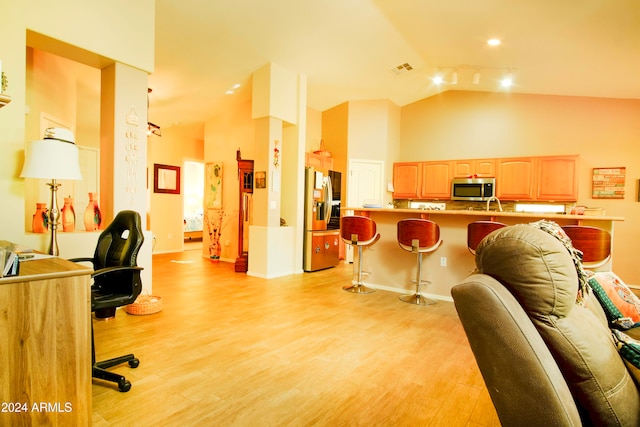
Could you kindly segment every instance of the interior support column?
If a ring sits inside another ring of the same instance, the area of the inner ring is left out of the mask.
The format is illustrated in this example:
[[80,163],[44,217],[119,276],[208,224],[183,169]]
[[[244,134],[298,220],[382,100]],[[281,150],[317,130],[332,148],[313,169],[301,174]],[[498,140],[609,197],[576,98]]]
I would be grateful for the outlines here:
[[[264,188],[260,188],[257,180],[253,195],[253,223],[250,227],[249,238],[249,266],[247,274],[268,278],[296,273],[296,249],[302,246],[296,244],[297,218],[291,214],[293,224],[284,228],[280,226],[282,198],[293,199],[293,204],[301,209],[303,205],[300,191],[283,195],[283,181],[299,180],[299,171],[304,169],[304,158],[299,155],[299,150],[294,150],[290,153],[282,148],[291,146],[283,142],[283,128],[295,127],[299,125],[299,121],[306,124],[306,80],[274,64],[269,64],[253,73],[253,84],[252,118],[255,122],[255,134],[254,177],[264,173]],[[296,139],[298,144],[304,145],[304,137]],[[285,188],[289,190],[291,186],[287,184]],[[288,208],[289,215],[292,209]]]
[[[102,215],[102,224],[109,224],[118,212],[124,210],[132,210],[140,212],[143,230],[147,230],[147,138],[146,134],[147,124],[147,104],[148,74],[141,70],[119,63],[114,63],[104,68],[101,73],[100,146],[100,173],[99,204]],[[145,241],[138,255],[138,264],[145,269],[141,273],[144,290],[150,293],[152,289],[152,256],[153,237],[150,231],[145,231]]]

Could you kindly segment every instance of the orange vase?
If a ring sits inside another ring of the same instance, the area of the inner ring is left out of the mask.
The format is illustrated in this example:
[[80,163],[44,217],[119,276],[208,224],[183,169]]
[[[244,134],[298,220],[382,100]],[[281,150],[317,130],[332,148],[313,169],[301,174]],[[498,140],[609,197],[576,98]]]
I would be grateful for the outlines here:
[[73,198],[69,197],[64,199],[64,205],[62,209],[62,227],[64,232],[71,232],[75,231],[75,213],[73,205]]
[[47,207],[46,203],[36,203],[36,211],[33,216],[32,225],[32,231],[35,233],[44,233],[48,231],[48,214]]
[[101,221],[101,213],[98,204],[97,193],[88,193],[89,197],[89,202],[86,209],[85,208],[84,217],[85,229],[88,231],[95,231],[100,229]]

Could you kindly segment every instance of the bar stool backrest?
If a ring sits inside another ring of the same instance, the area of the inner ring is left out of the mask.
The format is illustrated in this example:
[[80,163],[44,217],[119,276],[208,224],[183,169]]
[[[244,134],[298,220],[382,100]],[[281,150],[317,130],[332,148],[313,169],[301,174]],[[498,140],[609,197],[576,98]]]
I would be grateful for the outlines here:
[[571,240],[574,247],[583,253],[583,262],[585,267],[590,268],[595,268],[600,267],[607,263],[611,256],[611,234],[607,231],[596,227],[573,225],[566,225],[561,227]]
[[506,226],[506,224],[500,222],[492,221],[474,221],[476,222],[469,223],[467,229],[467,244],[469,251],[473,254],[475,254],[475,250],[482,239],[492,232],[498,229]]
[[376,223],[368,217],[355,215],[350,216],[345,216],[341,218],[341,237],[346,243],[354,245],[367,245],[376,239],[377,235]]
[[416,252],[429,252],[436,249],[442,242],[440,239],[440,229],[437,223],[424,219],[402,219],[397,224],[397,239],[400,246],[407,251]]

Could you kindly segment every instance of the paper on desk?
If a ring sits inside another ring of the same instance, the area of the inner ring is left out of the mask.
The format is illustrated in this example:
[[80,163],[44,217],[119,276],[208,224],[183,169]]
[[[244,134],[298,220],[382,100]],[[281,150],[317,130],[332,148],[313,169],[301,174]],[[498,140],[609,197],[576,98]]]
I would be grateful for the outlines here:
[[20,263],[21,262],[30,261],[35,260],[44,259],[53,257],[53,255],[37,253],[30,253],[26,254],[22,253],[19,256]]

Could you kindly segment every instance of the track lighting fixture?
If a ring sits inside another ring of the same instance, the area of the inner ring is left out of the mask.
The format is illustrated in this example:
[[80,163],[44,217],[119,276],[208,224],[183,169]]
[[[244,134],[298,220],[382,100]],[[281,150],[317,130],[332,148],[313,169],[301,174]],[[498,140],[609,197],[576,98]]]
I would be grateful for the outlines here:
[[473,73],[472,80],[472,84],[477,85],[480,83],[480,74],[479,70],[477,70]]
[[[469,77],[471,85],[479,85],[481,82],[481,72],[485,73],[486,82],[499,80],[500,87],[507,88],[512,86],[514,81],[512,68],[494,67],[488,67],[472,65],[456,65],[454,66],[446,66],[438,67],[437,72],[432,80],[435,85],[440,85],[444,83],[452,85],[458,85],[460,76],[463,83],[469,83]],[[449,77],[447,82],[443,77],[443,73]],[[498,73],[498,77],[494,76]]]

